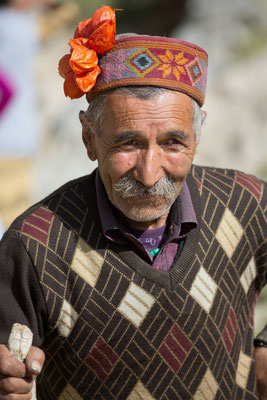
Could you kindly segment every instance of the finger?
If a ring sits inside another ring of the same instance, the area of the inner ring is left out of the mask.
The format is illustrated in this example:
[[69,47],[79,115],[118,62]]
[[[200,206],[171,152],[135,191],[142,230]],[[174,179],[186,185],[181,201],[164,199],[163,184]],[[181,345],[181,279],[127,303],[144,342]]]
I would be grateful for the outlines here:
[[32,346],[25,361],[28,373],[32,375],[36,376],[41,372],[45,359],[45,354],[40,348]]
[[31,400],[32,398],[32,393],[30,392],[26,394],[9,394],[3,393],[3,395],[1,389],[0,392],[0,400]]
[[0,374],[13,377],[22,378],[26,377],[27,374],[26,365],[19,361],[14,357],[13,357],[8,349],[6,345],[0,345]]
[[8,393],[9,394],[26,394],[31,392],[33,385],[34,380],[31,378],[27,378],[23,379],[10,377],[2,376],[0,379],[0,394],[3,395]]

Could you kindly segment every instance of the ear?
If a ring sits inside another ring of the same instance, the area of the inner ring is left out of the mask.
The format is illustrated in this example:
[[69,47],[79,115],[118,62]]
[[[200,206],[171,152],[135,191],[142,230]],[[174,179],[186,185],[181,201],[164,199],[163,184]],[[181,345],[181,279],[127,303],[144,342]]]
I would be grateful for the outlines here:
[[82,125],[82,139],[84,144],[87,151],[88,156],[91,161],[95,161],[97,158],[95,142],[95,135],[92,130],[91,126],[87,119],[86,114],[84,111],[80,111],[79,116],[80,121]]
[[205,123],[207,115],[207,113],[204,109],[202,112],[201,130],[201,132],[196,142],[196,146],[198,147],[202,133],[202,129]]

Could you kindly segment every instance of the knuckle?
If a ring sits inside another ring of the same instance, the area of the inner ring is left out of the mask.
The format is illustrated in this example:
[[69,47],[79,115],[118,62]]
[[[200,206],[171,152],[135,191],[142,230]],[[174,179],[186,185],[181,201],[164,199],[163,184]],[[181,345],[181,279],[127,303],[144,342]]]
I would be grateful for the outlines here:
[[14,387],[12,383],[13,383],[13,379],[8,377],[4,377],[6,378],[2,378],[0,382],[0,388],[4,391],[8,393],[11,393],[14,389]]
[[1,390],[0,395],[0,400],[15,400],[15,398],[12,394],[8,394],[4,392]]
[[0,358],[0,373],[4,375],[8,373],[9,370],[10,372],[11,364],[10,359],[8,359]]
[[[31,395],[30,393],[33,385],[32,381],[28,382],[23,379],[19,379],[10,377],[5,377],[0,380],[0,386],[1,394],[5,393],[5,400],[9,399],[14,399],[18,398],[22,400],[23,399],[25,398],[20,396],[25,395],[26,395],[25,400],[27,399],[27,395],[29,399],[31,399]],[[1,400],[1,396],[0,399]]]
[[5,400],[19,400],[19,399],[18,395],[14,394],[9,394],[5,397],[2,398]]

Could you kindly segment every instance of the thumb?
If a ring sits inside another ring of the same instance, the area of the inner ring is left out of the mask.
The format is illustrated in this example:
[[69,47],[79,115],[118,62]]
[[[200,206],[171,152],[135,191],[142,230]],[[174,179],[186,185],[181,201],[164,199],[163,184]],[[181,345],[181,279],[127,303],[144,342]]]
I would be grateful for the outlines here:
[[42,370],[45,359],[45,355],[43,351],[39,348],[34,346],[33,345],[30,349],[26,359],[25,362],[27,370],[30,374],[31,375],[38,376],[41,371]]

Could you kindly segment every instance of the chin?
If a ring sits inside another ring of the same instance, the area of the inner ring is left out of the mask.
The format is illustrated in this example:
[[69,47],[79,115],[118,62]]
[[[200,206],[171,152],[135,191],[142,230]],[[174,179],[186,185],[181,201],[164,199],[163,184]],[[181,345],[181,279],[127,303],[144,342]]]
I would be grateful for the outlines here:
[[133,221],[140,222],[148,222],[155,221],[162,217],[162,216],[170,206],[171,205],[168,205],[163,208],[161,208],[157,210],[155,210],[155,208],[147,210],[148,209],[133,208],[129,210],[121,209],[120,210],[123,214],[124,216]]
[[142,200],[144,201],[137,200],[134,198],[123,199],[121,198],[114,199],[115,201],[110,200],[114,206],[118,209],[123,216],[130,220],[138,222],[148,222],[155,221],[161,218],[163,214],[166,214],[166,210],[169,210],[176,198],[173,199],[160,199],[158,198],[154,201]]

